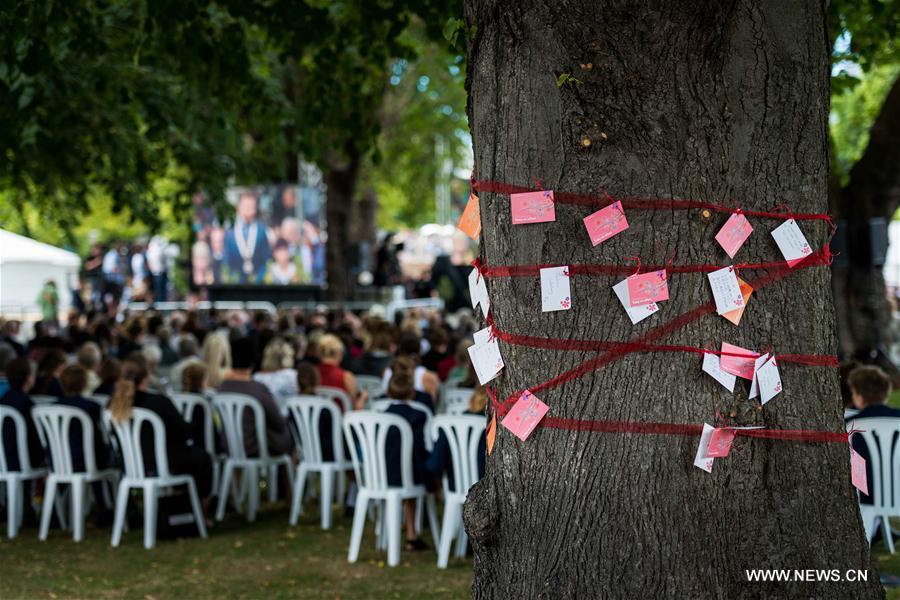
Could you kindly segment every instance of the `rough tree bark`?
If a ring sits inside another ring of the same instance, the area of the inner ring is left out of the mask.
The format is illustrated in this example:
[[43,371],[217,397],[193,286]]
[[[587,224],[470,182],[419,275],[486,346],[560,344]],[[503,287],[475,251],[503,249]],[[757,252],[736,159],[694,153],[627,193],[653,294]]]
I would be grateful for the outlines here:
[[[466,0],[466,25],[475,27],[468,54],[469,121],[474,141],[476,178],[532,186],[538,177],[545,188],[573,192],[703,199],[763,210],[787,203],[796,211],[826,211],[828,85],[828,52],[822,3],[775,0],[620,2],[604,0]],[[485,478],[470,491],[464,517],[475,551],[474,597],[658,597],[681,598],[788,597],[846,598],[883,596],[868,550],[850,482],[846,445],[741,439],[710,475],[692,466],[698,437],[593,433],[538,428],[524,444],[500,426]],[[711,422],[716,412],[733,416],[738,424],[834,431],[843,430],[836,369],[782,364],[785,391],[761,410],[740,383],[732,395],[704,373],[696,355],[634,354],[541,395],[554,416],[583,419],[686,423]],[[508,196],[482,193],[482,258],[489,264],[623,263],[628,255],[658,264],[675,249],[680,263],[729,263],[713,238],[728,215],[703,216],[693,211],[628,211],[629,230],[592,249],[581,221],[592,208],[558,205],[554,224],[511,226]],[[572,280],[573,309],[541,314],[538,278],[488,279],[493,314],[501,330],[546,337],[626,340],[711,299],[708,283],[702,273],[671,276],[670,298],[652,318],[632,327],[610,288],[622,277],[577,277]],[[753,295],[739,328],[711,314],[661,341],[696,346],[722,342],[786,353],[836,353],[828,267],[805,268]],[[500,343],[507,367],[495,384],[501,397],[542,382],[594,355],[586,353],[539,350]],[[868,569],[868,583],[747,583],[745,568]],[[754,218],[754,231],[735,261],[774,261],[782,258],[769,233],[779,222]],[[821,247],[829,234],[825,224],[801,224],[812,246]],[[582,82],[556,86],[560,73],[568,73]]]
[[351,290],[348,266],[350,221],[352,213],[352,204],[357,184],[361,160],[360,153],[351,139],[344,144],[341,155],[330,158],[325,169],[324,178],[327,187],[326,202],[327,239],[326,244],[326,266],[328,286],[326,295],[329,300],[338,301],[347,299]]
[[900,205],[900,126],[900,77],[892,86],[870,131],[870,140],[862,157],[852,169],[849,183],[844,188],[834,184],[830,192],[830,201],[837,217],[846,220],[847,228],[846,260],[837,262],[833,269],[833,283],[841,353],[848,357],[870,355],[873,350],[884,350],[893,340],[891,309],[887,297],[882,266],[875,265],[871,254],[868,223],[870,219],[881,217],[889,222]]

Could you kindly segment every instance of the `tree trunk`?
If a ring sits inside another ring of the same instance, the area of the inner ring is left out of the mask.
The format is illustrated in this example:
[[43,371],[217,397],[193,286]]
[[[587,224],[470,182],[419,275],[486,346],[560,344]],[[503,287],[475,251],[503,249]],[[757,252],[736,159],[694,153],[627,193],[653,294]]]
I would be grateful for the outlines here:
[[896,379],[900,374],[885,358],[889,345],[894,341],[895,333],[892,327],[892,310],[888,300],[882,266],[884,257],[879,248],[886,248],[886,240],[873,237],[887,235],[868,226],[873,218],[890,222],[900,204],[900,123],[900,78],[897,78],[885,99],[878,117],[870,130],[870,140],[862,157],[852,169],[850,181],[846,187],[831,190],[836,216],[843,221],[846,243],[842,249],[847,255],[833,266],[833,283],[840,343],[843,356],[874,360],[891,369]]
[[352,206],[360,168],[360,154],[352,140],[344,145],[343,154],[328,161],[324,175],[324,179],[327,187],[326,196],[326,219],[327,223],[326,264],[328,286],[326,295],[329,300],[336,301],[346,300],[352,288],[349,279],[348,261],[350,254],[349,234],[351,225]]
[[[694,199],[768,211],[787,202],[795,212],[825,212],[829,65],[822,3],[672,0],[660,3],[598,1],[466,0],[466,22],[472,32],[468,58],[469,121],[474,142],[476,178],[569,192]],[[848,447],[840,443],[807,443],[741,438],[710,475],[692,466],[697,436],[580,432],[539,427],[524,444],[500,426],[485,478],[470,490],[464,517],[475,551],[474,598],[562,597],[666,598],[802,597],[837,598],[884,596],[869,555],[849,475]],[[673,423],[713,423],[715,413],[733,416],[737,424],[841,432],[843,427],[836,368],[781,364],[785,390],[762,409],[739,382],[733,395],[701,371],[700,358],[688,353],[633,353],[573,381],[538,394],[556,418]],[[729,264],[714,238],[728,215],[690,210],[626,210],[630,229],[592,249],[581,220],[597,208],[557,204],[555,223],[511,226],[508,195],[481,193],[482,258],[488,265],[594,263],[625,264],[625,257],[639,255],[645,264],[660,264],[677,249],[677,263]],[[711,300],[705,274],[672,274],[669,299],[654,316],[633,327],[610,289],[622,276],[577,276],[572,279],[572,310],[542,314],[538,277],[488,278],[492,314],[500,330],[543,337],[625,341]],[[726,341],[751,349],[773,348],[777,353],[835,354],[836,346],[828,267],[792,269],[788,277],[753,294],[739,328],[712,313],[659,341],[701,347]],[[499,342],[507,368],[492,384],[501,398],[543,382],[595,355],[587,352],[543,350]],[[868,583],[749,583],[744,569],[868,569]],[[781,221],[751,217],[754,231],[733,262],[782,261],[770,233]],[[824,221],[800,223],[812,247],[822,247],[830,234]],[[556,85],[563,72],[580,81]]]

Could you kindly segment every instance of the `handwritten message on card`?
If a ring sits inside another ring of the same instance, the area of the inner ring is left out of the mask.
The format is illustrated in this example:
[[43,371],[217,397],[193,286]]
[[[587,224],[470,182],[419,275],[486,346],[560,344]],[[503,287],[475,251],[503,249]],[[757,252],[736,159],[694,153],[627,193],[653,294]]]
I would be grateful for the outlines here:
[[539,422],[549,410],[549,407],[538,398],[526,390],[522,394],[510,411],[501,422],[502,425],[523,441],[527,439]]
[[562,266],[541,269],[540,274],[542,307],[542,311],[546,312],[564,310],[570,309],[572,304],[571,300],[570,279],[568,267]]
[[587,216],[583,220],[593,246],[597,245],[625,230],[629,227],[620,201],[610,205]]
[[719,356],[711,353],[704,353],[702,370],[711,376],[730,392],[733,392],[736,381],[736,376],[721,369]]
[[775,357],[773,356],[760,367],[757,369],[756,376],[759,388],[759,392],[761,397],[761,404],[765,404],[782,391],[782,383]]
[[745,305],[738,309],[720,315],[736,325],[739,325],[740,322],[745,310],[750,297],[754,289],[747,283],[738,276],[738,281]]
[[721,315],[743,307],[744,307],[744,298],[734,268],[729,266],[712,272],[708,274],[708,278],[715,301],[717,313]]
[[807,240],[794,219],[789,219],[772,231],[771,235],[774,239],[789,266],[794,266],[808,256],[812,254],[812,250]]
[[511,202],[512,221],[514,225],[555,221],[555,208],[553,191],[547,190],[543,191],[510,194]]
[[486,384],[497,376],[504,366],[503,360],[499,350],[499,345],[495,339],[479,344],[474,344],[468,348],[468,352],[479,381],[482,385]]

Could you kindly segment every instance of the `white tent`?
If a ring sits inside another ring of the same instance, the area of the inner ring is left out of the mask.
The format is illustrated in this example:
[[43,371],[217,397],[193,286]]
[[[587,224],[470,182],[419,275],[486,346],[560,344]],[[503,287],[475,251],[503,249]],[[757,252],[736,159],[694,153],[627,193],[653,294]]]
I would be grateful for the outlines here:
[[39,306],[37,302],[41,289],[47,280],[53,280],[56,284],[59,295],[61,312],[67,310],[71,300],[69,291],[70,285],[76,281],[80,267],[81,261],[77,254],[22,236],[0,229],[0,314],[9,317],[32,319],[40,318]]

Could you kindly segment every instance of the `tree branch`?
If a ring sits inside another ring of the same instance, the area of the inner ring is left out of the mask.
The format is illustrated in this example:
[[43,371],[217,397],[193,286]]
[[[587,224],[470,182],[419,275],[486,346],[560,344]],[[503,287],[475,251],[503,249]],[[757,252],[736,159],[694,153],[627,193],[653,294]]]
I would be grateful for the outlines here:
[[870,131],[870,140],[863,155],[850,171],[850,180],[844,191],[844,197],[852,199],[852,203],[868,208],[871,212],[870,216],[882,216],[889,219],[900,206],[900,127],[900,76],[893,84]]

